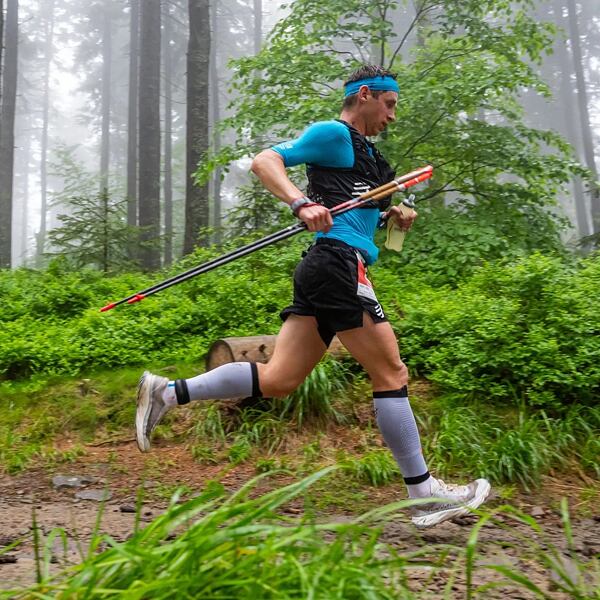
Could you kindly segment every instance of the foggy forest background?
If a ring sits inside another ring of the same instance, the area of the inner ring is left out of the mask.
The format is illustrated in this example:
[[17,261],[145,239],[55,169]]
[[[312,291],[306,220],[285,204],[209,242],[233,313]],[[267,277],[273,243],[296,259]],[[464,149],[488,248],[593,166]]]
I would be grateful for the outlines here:
[[[548,88],[532,83],[511,91],[525,112],[519,118],[525,127],[556,132],[573,146],[563,154],[589,170],[568,172],[553,191],[568,222],[561,235],[568,244],[599,233],[598,196],[591,182],[597,178],[596,157],[600,124],[600,15],[595,1],[485,2],[466,21],[470,3],[430,0],[405,3],[379,0],[343,4],[329,0],[306,27],[325,34],[321,49],[307,37],[305,46],[291,51],[330,57],[320,80],[307,83],[300,100],[291,92],[277,124],[276,106],[270,123],[258,98],[276,88],[297,88],[302,61],[289,62],[290,76],[286,83],[286,58],[280,44],[294,28],[293,6],[310,18],[311,2],[297,2],[287,6],[265,1],[101,0],[2,0],[2,114],[0,136],[0,267],[43,267],[54,253],[72,253],[81,263],[113,269],[128,264],[153,270],[222,236],[240,197],[240,186],[249,185],[249,156],[262,148],[295,135],[303,127],[290,116],[299,111],[304,122],[337,116],[336,92],[345,74],[359,62],[381,63],[392,68],[417,62],[415,51],[431,48],[444,28],[458,39],[462,35],[478,43],[476,21],[493,23],[506,8],[509,21],[523,12],[533,21],[553,28],[545,46],[520,59]],[[501,126],[508,120],[482,94],[480,102],[457,108],[451,116],[456,123],[466,119]],[[436,196],[448,205],[458,197],[479,199],[473,189],[451,189],[452,170],[448,168]],[[104,224],[114,256],[108,265],[82,248],[101,244],[93,225]],[[408,155],[395,161],[408,170],[430,162],[444,170],[444,159],[420,154],[418,161]],[[437,116],[432,114],[429,122],[418,125],[425,134],[435,129]],[[401,83],[401,103],[413,94],[413,86]],[[551,154],[555,141],[541,138],[542,153]],[[389,135],[406,128],[401,118]],[[518,178],[507,163],[506,178]],[[243,61],[256,57],[255,70]],[[327,111],[320,110],[322,98],[328,98]],[[336,19],[324,27],[318,19]],[[200,178],[193,176],[204,159]],[[286,110],[291,122],[284,124]],[[318,70],[320,57],[312,65]]]

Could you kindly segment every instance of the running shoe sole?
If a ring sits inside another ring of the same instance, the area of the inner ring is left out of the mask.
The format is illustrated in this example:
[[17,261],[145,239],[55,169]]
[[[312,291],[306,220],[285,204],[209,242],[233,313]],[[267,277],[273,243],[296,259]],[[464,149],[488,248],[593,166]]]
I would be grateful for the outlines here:
[[475,482],[477,486],[474,497],[467,503],[458,505],[454,508],[442,510],[428,514],[415,516],[411,519],[414,525],[418,528],[428,528],[450,519],[460,516],[468,515],[472,509],[478,508],[487,498],[491,490],[490,483],[485,479],[477,479]]
[[146,371],[142,374],[138,384],[137,399],[136,422],[136,439],[138,447],[141,452],[148,452],[150,449],[150,442],[148,438],[145,434],[148,419],[151,412],[151,399],[152,381],[154,377],[150,372]]

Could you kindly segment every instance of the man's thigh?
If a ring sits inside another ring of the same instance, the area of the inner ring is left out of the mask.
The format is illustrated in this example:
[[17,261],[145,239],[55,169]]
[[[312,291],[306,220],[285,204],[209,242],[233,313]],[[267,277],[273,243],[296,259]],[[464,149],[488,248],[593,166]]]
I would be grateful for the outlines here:
[[374,391],[383,391],[399,389],[408,383],[408,372],[400,357],[398,345],[394,332],[388,321],[376,323],[375,324],[368,314],[363,314],[363,327],[342,331],[337,331],[337,336],[342,343],[367,372],[371,379]]
[[264,396],[276,396],[285,395],[298,387],[312,370],[322,357],[326,350],[325,344],[321,338],[315,317],[291,314],[284,323],[278,335],[273,354],[268,363],[257,365],[261,390]]

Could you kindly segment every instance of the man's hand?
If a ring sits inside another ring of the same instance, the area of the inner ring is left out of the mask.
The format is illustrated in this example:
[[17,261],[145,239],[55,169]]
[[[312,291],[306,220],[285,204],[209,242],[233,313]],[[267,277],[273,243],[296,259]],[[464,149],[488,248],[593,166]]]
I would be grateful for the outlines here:
[[323,206],[318,204],[314,204],[309,206],[303,206],[298,209],[297,215],[307,226],[308,231],[313,232],[321,231],[326,233],[331,229],[333,222],[330,212]]
[[418,216],[415,210],[403,204],[391,207],[386,214],[388,220],[392,219],[399,228],[404,231],[408,231],[412,227],[413,223]]

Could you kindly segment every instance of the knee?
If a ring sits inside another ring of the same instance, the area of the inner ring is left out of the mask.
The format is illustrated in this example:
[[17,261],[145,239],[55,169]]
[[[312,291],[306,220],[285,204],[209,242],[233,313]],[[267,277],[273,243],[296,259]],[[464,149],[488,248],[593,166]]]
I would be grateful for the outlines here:
[[397,369],[397,374],[398,378],[402,381],[402,385],[407,385],[409,380],[409,374],[408,369],[405,364],[401,361]]
[[403,387],[408,384],[409,376],[408,369],[404,363],[401,361],[393,367],[392,372],[392,376],[394,383],[394,389],[399,389]]
[[301,382],[297,383],[286,381],[287,382],[279,381],[261,383],[261,390],[264,396],[272,398],[282,398],[289,395],[297,389]]
[[389,364],[377,374],[372,374],[371,377],[372,383],[374,388],[380,390],[393,390],[400,389],[408,384],[409,376],[407,367],[400,359],[397,363]]
[[261,392],[264,397],[281,398],[291,394],[302,383],[303,379],[283,375],[279,370],[270,369],[268,363],[259,366],[259,384]]

